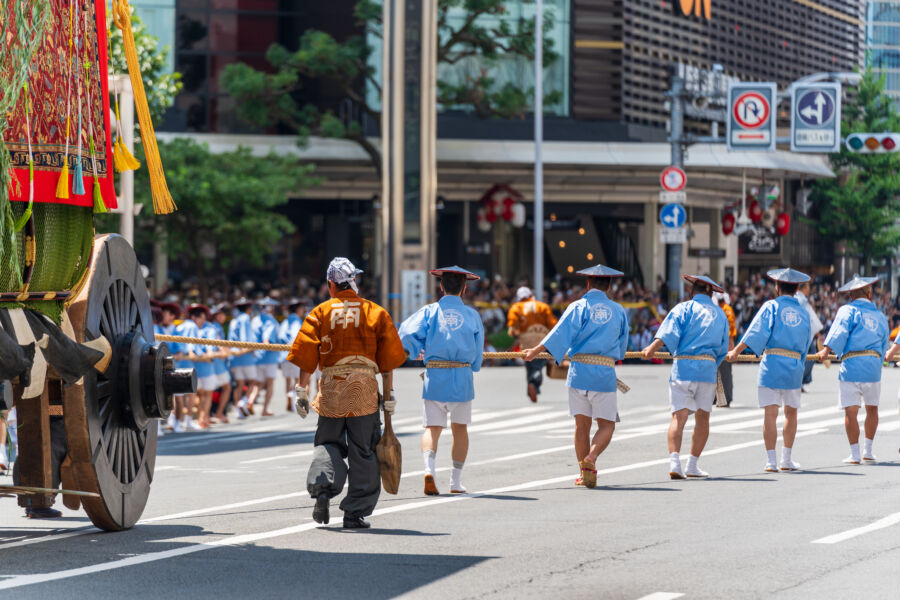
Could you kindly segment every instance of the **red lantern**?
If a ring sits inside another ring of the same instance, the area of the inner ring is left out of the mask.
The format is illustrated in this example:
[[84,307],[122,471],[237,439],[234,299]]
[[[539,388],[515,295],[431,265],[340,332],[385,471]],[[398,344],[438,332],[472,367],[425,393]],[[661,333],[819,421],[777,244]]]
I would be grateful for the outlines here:
[[755,199],[750,205],[748,209],[749,217],[753,223],[758,223],[761,219],[763,215],[763,212],[758,202]]
[[790,217],[788,213],[782,212],[777,217],[775,223],[775,228],[778,235],[782,236],[786,235],[789,231],[790,227]]
[[730,235],[733,231],[735,227],[736,221],[734,214],[730,213],[724,213],[722,221],[722,230],[724,235]]
[[502,204],[503,206],[501,214],[502,218],[506,221],[512,221],[514,214],[514,207],[516,203],[515,199],[509,197],[503,198]]

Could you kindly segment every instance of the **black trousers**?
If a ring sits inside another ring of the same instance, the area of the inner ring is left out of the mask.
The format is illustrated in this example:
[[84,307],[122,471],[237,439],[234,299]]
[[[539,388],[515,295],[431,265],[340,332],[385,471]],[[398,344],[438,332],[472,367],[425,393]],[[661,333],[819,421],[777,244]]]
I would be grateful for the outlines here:
[[360,417],[334,418],[319,416],[313,457],[307,477],[307,488],[311,498],[315,498],[324,492],[330,499],[341,493],[345,484],[349,480],[348,493],[339,506],[348,517],[364,517],[372,514],[379,497],[381,488],[380,469],[375,450],[381,438],[381,417],[377,411],[373,414]]
[[546,359],[537,359],[529,362],[525,362],[526,370],[526,377],[527,383],[533,383],[535,386],[538,393],[540,393],[540,388],[543,381],[543,369],[547,361]]
[[[804,372],[802,382],[803,385],[809,385],[812,381],[812,371],[815,361],[807,360],[804,366]],[[817,340],[814,338],[808,350],[808,354],[815,354],[818,350]]]
[[724,360],[719,367],[719,372],[722,382],[727,405],[730,406],[733,399],[733,382],[732,363]]

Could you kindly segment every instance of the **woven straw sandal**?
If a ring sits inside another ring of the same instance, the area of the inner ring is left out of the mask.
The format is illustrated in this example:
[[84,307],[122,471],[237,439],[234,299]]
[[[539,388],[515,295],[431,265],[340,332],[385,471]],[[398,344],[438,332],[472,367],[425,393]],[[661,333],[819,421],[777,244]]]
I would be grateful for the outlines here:
[[581,471],[581,478],[583,481],[583,485],[588,488],[594,488],[596,485],[597,471],[593,462],[582,460],[579,464]]

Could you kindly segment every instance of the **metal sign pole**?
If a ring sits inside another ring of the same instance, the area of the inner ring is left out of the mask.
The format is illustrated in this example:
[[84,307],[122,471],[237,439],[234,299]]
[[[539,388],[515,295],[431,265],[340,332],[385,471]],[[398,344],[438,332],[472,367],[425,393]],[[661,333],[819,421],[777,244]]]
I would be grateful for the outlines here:
[[[683,141],[684,109],[684,80],[677,73],[672,76],[670,98],[671,113],[670,117],[671,125],[670,139],[671,145],[671,165],[684,169]],[[666,244],[666,262],[667,284],[669,291],[668,303],[670,307],[677,303],[683,295],[683,285],[681,277],[683,244]]]
[[544,247],[543,234],[544,221],[543,190],[542,142],[543,132],[543,109],[542,86],[543,58],[542,44],[543,38],[543,0],[536,0],[535,29],[535,62],[534,111],[535,160],[534,173],[534,291],[538,300],[543,300],[543,277],[544,273],[543,256]]

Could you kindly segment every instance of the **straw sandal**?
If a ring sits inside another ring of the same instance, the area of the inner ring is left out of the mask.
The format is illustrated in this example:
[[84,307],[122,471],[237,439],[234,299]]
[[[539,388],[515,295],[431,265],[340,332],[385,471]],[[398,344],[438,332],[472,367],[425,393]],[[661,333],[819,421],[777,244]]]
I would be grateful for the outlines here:
[[579,464],[581,471],[581,478],[583,481],[583,485],[588,488],[594,488],[596,485],[597,471],[593,462],[582,460]]

